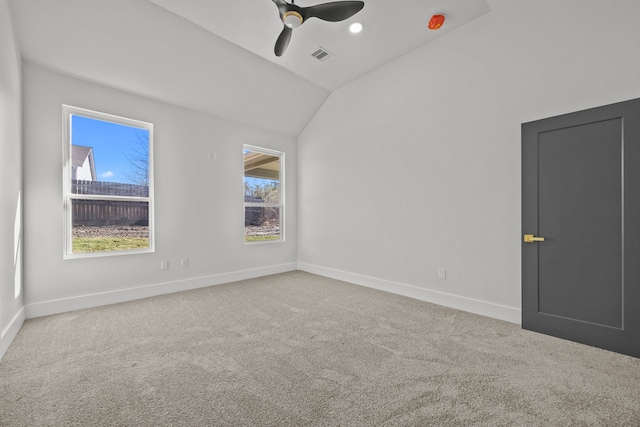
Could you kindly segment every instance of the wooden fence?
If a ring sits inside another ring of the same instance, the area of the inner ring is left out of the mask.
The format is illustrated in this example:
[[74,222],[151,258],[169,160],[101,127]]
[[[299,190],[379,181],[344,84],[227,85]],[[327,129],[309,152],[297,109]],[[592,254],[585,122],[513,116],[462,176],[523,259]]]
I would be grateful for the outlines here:
[[[265,221],[279,221],[280,208],[274,207],[250,206],[245,206],[245,226],[262,226]],[[244,198],[245,203],[260,203],[264,201],[260,198],[257,198],[245,195]]]
[[[116,225],[129,226],[133,225],[142,226],[148,226],[148,202],[138,201],[83,200],[79,199],[72,199],[72,226],[99,226]],[[96,181],[72,180],[72,193],[77,194],[143,197],[148,197],[148,186]]]
[[147,185],[141,185],[111,182],[76,180],[72,180],[72,193],[75,194],[102,195],[140,197],[149,197],[149,190]]

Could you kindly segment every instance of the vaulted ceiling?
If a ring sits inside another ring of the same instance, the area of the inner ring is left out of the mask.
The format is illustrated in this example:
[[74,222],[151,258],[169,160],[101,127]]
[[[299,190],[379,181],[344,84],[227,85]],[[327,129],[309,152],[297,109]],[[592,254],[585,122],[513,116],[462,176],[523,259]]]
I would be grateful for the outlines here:
[[[332,91],[413,50],[430,42],[495,9],[539,7],[598,7],[606,3],[607,7],[628,6],[638,0],[365,0],[365,8],[347,21],[335,23],[311,19],[295,30],[289,48],[281,58],[273,54],[274,43],[283,26],[273,0],[11,0],[21,53],[24,59],[56,71],[187,108],[293,136],[299,135]],[[434,13],[442,13],[447,17],[443,29],[436,31],[428,30],[427,23]],[[322,63],[310,56],[320,46],[336,56]],[[359,35],[350,34],[347,27],[353,21],[363,22],[365,28]],[[298,6],[310,6],[326,0],[296,0]]]
[[[365,0],[365,7],[353,17],[337,23],[311,19],[293,31],[291,43],[282,58],[274,55],[274,44],[283,27],[277,8],[272,0],[237,0],[224,2],[207,0],[149,0],[219,36],[309,80],[326,89],[331,91],[414,49],[439,37],[490,11],[489,7],[484,0],[405,0],[399,1],[377,0]],[[445,25],[437,31],[430,30],[427,25],[432,15],[440,12],[446,15]],[[323,63],[310,55],[321,47],[334,55]],[[349,25],[354,22],[363,22],[364,28],[360,34],[350,34]],[[295,4],[299,6],[309,6],[333,0],[297,0]]]

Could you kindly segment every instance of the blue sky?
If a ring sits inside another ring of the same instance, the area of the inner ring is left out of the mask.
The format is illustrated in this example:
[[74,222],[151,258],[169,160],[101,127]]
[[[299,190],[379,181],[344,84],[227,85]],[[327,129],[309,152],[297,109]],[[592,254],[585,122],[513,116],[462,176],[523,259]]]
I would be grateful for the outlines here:
[[94,152],[94,159],[96,168],[97,180],[124,183],[134,183],[128,176],[132,168],[130,162],[127,157],[131,158],[136,156],[136,151],[140,150],[137,140],[141,137],[148,141],[148,130],[103,121],[76,115],[72,115],[72,144],[92,147]]

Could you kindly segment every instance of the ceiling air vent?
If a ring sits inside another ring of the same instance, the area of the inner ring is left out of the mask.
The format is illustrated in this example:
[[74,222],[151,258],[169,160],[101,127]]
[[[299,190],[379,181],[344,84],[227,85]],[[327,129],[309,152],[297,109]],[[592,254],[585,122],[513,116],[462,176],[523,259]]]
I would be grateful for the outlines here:
[[322,62],[324,62],[335,56],[322,47],[320,47],[315,51],[310,55]]

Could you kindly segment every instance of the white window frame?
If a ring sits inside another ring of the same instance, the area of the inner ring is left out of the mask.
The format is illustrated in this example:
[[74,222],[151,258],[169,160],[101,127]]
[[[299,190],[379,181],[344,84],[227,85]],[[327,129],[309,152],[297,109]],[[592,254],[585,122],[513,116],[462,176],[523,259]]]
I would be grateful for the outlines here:
[[[154,201],[153,156],[153,124],[123,117],[68,105],[62,105],[63,155],[63,188],[64,248],[63,259],[70,259],[126,255],[155,252]],[[148,197],[72,194],[72,167],[71,154],[72,138],[71,119],[73,115],[81,116],[89,118],[147,130],[149,134],[148,148],[149,162],[148,166],[149,182]],[[128,201],[139,201],[148,203],[149,244],[147,248],[93,252],[72,253],[72,200],[85,200]]]
[[[244,217],[247,207],[264,207],[279,208],[280,232],[279,239],[247,242],[244,236],[244,227],[243,230],[243,240],[245,245],[257,245],[273,243],[282,243],[286,241],[285,234],[285,152],[246,144],[243,147],[243,154],[245,149],[246,150],[260,153],[280,158],[279,164],[280,168],[279,173],[280,197],[280,203],[260,203],[244,202],[243,213],[243,225],[244,223]],[[244,163],[242,169],[243,187],[244,189]]]

